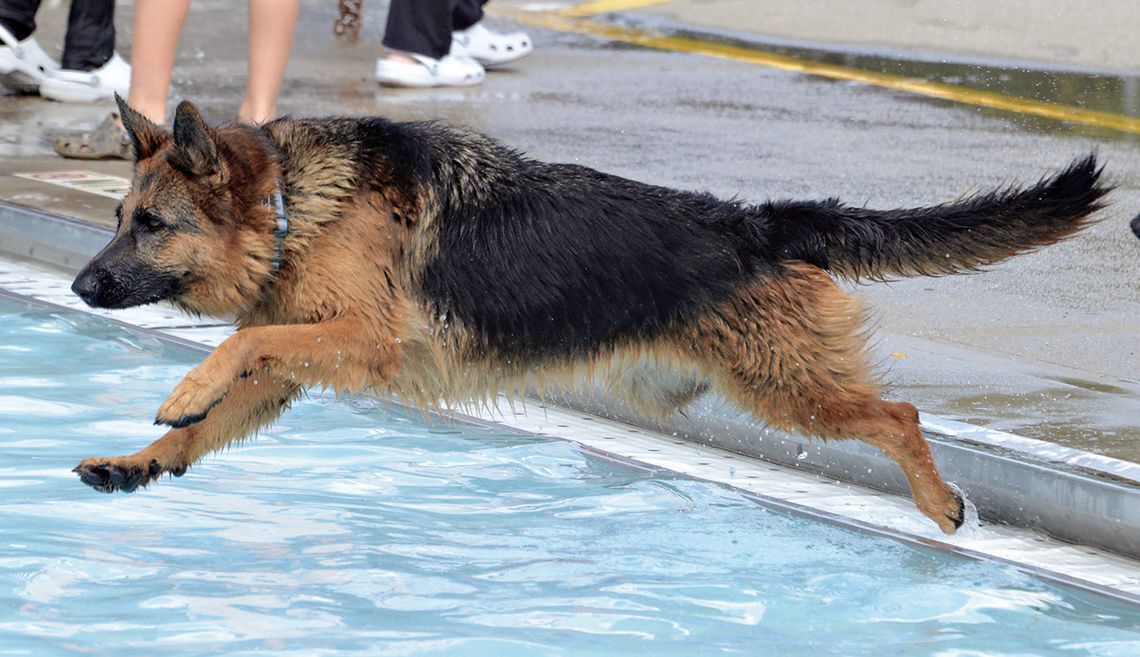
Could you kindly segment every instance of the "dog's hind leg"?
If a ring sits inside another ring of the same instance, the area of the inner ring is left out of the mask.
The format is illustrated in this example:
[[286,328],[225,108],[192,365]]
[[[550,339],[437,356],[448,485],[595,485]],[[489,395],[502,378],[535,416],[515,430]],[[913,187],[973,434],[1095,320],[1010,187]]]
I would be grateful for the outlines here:
[[679,346],[706,367],[717,388],[728,398],[770,425],[825,439],[857,438],[879,447],[903,469],[917,507],[949,534],[963,523],[963,501],[942,479],[919,427],[917,410],[909,403],[883,401],[868,364],[862,305],[839,289],[833,280],[815,266],[796,263],[784,265],[781,271],[758,280],[679,331]]
[[179,476],[205,455],[251,435],[259,428],[275,420],[301,391],[297,383],[265,376],[251,376],[236,383],[227,396],[214,407],[203,421],[188,427],[172,429],[139,452],[127,456],[87,458],[74,469],[85,483],[102,492],[124,491],[129,493],[167,473]]

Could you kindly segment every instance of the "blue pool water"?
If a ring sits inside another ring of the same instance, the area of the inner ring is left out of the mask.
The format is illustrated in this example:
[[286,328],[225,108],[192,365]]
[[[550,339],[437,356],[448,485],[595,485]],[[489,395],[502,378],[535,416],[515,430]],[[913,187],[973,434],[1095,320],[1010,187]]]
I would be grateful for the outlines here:
[[1095,655],[1130,657],[1140,654],[1140,612],[1133,606],[1040,581],[1008,567],[903,544],[765,507],[717,485],[644,473],[583,452],[567,442],[457,424],[440,424],[367,400],[345,401],[321,395],[303,402],[257,440],[134,495],[100,495],[83,486],[69,470],[81,457],[134,452],[158,435],[149,418],[172,386],[200,355],[80,314],[45,310],[0,300],[0,655],[130,654],[319,655],[812,655],[872,656]]

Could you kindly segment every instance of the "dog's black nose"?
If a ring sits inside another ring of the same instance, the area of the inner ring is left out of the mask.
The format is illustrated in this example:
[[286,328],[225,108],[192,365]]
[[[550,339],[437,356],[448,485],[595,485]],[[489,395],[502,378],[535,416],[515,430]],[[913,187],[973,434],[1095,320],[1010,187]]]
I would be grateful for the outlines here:
[[1140,214],[1132,220],[1130,225],[1133,232],[1140,239]]
[[98,291],[100,275],[99,277],[96,271],[90,268],[85,268],[76,278],[71,287],[73,292],[89,305],[93,305],[93,301]]

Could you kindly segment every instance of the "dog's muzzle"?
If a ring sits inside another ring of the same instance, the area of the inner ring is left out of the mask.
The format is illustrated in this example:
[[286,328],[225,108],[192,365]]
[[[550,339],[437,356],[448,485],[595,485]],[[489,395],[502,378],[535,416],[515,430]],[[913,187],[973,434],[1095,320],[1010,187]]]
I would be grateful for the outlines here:
[[100,268],[95,268],[88,266],[78,274],[71,287],[72,291],[88,305],[94,307],[105,307],[100,303],[101,293],[114,285],[113,279],[107,271]]
[[180,280],[175,276],[154,271],[126,267],[115,271],[103,266],[98,261],[94,261],[81,271],[72,284],[72,291],[91,307],[111,309],[119,309],[137,306],[175,298],[181,291]]

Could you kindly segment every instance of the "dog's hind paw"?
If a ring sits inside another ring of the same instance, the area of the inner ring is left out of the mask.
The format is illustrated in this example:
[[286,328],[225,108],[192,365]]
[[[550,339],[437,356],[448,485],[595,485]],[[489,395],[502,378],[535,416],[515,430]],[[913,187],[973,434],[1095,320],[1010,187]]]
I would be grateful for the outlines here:
[[921,511],[937,524],[944,534],[952,535],[962,526],[966,519],[966,504],[964,498],[956,489],[944,484],[939,488],[940,496],[927,498],[916,498],[916,503]]
[[204,386],[186,377],[175,389],[160,407],[156,415],[155,425],[168,425],[174,428],[182,428],[199,422],[205,418],[211,409],[221,401],[225,393],[212,386]]
[[86,459],[73,469],[84,483],[101,492],[110,493],[117,491],[130,492],[145,486],[165,473],[181,476],[187,471],[185,466],[170,467],[161,465],[156,459],[150,459],[149,462],[133,457],[115,457],[111,458],[92,458]]

